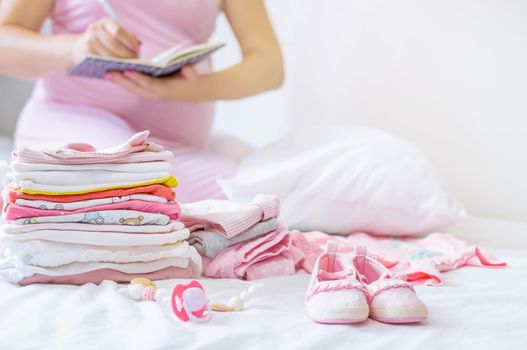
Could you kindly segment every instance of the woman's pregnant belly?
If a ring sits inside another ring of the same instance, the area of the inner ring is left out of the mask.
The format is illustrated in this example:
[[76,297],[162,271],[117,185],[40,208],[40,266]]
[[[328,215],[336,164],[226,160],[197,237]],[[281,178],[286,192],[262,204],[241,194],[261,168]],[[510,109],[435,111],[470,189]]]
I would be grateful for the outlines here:
[[202,147],[206,145],[212,123],[214,104],[209,102],[201,103],[190,103],[177,101],[155,100],[131,93],[109,81],[78,77],[66,76],[55,76],[42,79],[37,84],[32,98],[40,101],[92,107],[117,115],[130,124],[135,129],[140,130],[149,129],[155,137],[181,142],[198,147]]

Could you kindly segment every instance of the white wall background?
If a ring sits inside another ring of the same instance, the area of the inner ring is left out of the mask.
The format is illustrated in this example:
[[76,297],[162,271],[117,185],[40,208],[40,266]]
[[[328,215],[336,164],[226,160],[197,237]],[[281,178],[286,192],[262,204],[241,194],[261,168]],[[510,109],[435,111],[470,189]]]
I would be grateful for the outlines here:
[[[287,67],[287,80],[284,88],[279,91],[243,101],[221,103],[215,128],[217,132],[235,134],[258,147],[304,124],[340,122],[344,121],[387,129],[413,142],[430,156],[450,184],[452,193],[466,204],[471,214],[527,221],[527,11],[526,0],[266,0],[283,46]],[[15,85],[0,77],[0,133],[10,132],[17,109]],[[229,65],[240,57],[223,17],[219,22],[216,39],[229,41],[230,46],[217,54],[218,67]]]
[[[384,128],[408,139],[429,155],[450,184],[452,193],[466,204],[472,214],[527,221],[527,0],[330,0],[269,0],[268,4],[282,42],[287,62],[287,82],[281,91],[241,102],[221,104],[216,129],[221,132],[233,133],[257,145],[264,144],[276,136],[305,124],[345,121]],[[235,50],[222,52],[220,66],[236,58]],[[230,38],[225,23],[221,23],[217,38]]]
[[32,88],[32,84],[29,82],[16,81],[6,77],[0,76],[0,135],[7,135],[11,133],[15,126],[16,122],[16,117],[20,111]]

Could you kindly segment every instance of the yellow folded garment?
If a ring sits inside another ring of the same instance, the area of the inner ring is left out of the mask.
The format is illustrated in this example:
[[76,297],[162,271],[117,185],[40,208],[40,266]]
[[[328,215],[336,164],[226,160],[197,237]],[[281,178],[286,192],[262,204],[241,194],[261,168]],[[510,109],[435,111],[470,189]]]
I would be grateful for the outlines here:
[[20,187],[19,191],[26,194],[35,195],[46,195],[50,196],[71,195],[77,195],[95,192],[99,192],[108,190],[129,188],[146,186],[150,185],[159,184],[174,188],[179,184],[174,176],[168,176],[168,177],[146,181],[130,183],[116,183],[113,185],[101,187],[96,187],[102,185],[78,186],[66,186],[62,187],[67,191],[62,191],[61,186],[40,185],[35,183],[27,184],[26,187],[22,186]]

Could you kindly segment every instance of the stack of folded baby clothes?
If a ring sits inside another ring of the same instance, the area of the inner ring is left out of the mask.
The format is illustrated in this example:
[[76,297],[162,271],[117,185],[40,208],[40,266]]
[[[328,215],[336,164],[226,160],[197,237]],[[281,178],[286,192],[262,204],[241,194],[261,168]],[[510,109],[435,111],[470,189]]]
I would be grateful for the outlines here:
[[140,276],[154,280],[195,276],[201,274],[201,257],[188,242],[189,232],[180,221],[180,206],[175,200],[176,179],[171,175],[169,160],[174,156],[159,145],[147,142],[148,130],[135,135],[124,144],[109,149],[97,150],[89,144],[71,144],[59,149],[38,151],[25,148],[14,153],[11,168],[12,183],[5,195],[4,222],[0,230],[5,259],[0,263],[0,278],[23,285],[34,283],[56,283],[81,284],[89,282],[98,283],[105,279],[124,282]]
[[289,231],[278,222],[280,204],[277,197],[270,195],[258,195],[249,203],[237,203],[224,200],[207,200],[183,205],[181,220],[191,232],[189,241],[203,257],[203,276],[217,278],[239,278],[251,280],[270,277],[294,274],[296,265],[303,259],[303,254],[292,245],[292,237]]

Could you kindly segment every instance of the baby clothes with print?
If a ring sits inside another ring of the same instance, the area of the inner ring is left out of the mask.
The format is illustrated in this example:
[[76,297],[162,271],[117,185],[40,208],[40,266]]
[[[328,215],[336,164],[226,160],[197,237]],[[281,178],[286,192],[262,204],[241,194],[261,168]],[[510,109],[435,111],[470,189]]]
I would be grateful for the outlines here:
[[52,216],[41,216],[37,218],[30,218],[13,220],[13,223],[19,225],[24,225],[46,223],[81,223],[101,225],[130,225],[134,226],[145,225],[167,225],[171,219],[167,215],[142,212],[130,210],[105,210],[107,211],[87,212],[76,214]]

